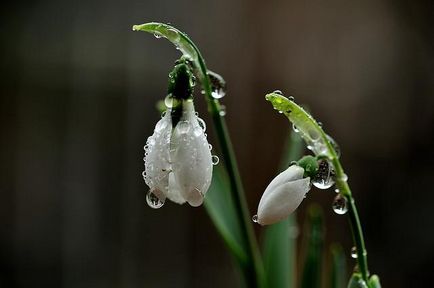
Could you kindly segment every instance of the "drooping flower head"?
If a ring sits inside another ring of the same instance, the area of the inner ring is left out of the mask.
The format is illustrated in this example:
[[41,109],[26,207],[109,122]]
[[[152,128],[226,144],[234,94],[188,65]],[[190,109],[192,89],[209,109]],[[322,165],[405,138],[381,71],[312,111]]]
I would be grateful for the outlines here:
[[306,193],[310,190],[310,177],[304,177],[305,170],[301,167],[297,165],[292,165],[273,179],[264,191],[258,206],[258,211],[254,221],[262,225],[269,225],[277,222],[285,218],[297,208],[305,197]]
[[203,202],[204,196],[211,184],[213,159],[210,151],[211,147],[207,140],[205,131],[206,127],[204,121],[196,115],[192,98],[192,93],[194,82],[190,66],[184,61],[179,61],[169,76],[169,87],[166,102],[168,107],[161,120],[157,122],[153,135],[148,138],[145,148],[145,164],[144,179],[150,190],[147,196],[147,203],[154,208],[161,207],[166,198],[178,204],[188,203],[192,206],[200,206]]

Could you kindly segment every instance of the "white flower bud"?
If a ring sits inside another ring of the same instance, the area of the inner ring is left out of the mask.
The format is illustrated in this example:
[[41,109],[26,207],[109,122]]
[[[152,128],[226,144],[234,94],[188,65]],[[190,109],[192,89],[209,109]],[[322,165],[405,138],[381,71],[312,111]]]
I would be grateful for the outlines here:
[[155,128],[154,133],[147,141],[147,146],[145,157],[145,181],[155,195],[162,201],[167,197],[172,201],[181,204],[187,202],[192,206],[200,206],[203,202],[203,198],[211,183],[212,173],[212,158],[210,150],[210,146],[204,133],[204,129],[199,122],[204,122],[195,113],[192,100],[185,100],[182,105],[182,115],[179,121],[173,129],[171,117],[169,108],[166,114],[157,124]]
[[303,168],[296,165],[293,165],[275,177],[270,183],[263,194],[258,206],[257,218],[257,222],[262,225],[269,225],[277,222],[285,218],[294,211],[300,205],[306,194],[310,189],[310,177],[303,178],[304,170]]

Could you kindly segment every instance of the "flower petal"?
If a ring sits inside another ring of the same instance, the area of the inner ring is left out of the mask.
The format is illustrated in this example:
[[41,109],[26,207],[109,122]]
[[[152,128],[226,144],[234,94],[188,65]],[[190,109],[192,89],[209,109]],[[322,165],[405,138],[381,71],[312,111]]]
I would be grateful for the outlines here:
[[172,168],[177,183],[180,189],[180,193],[189,204],[193,206],[198,206],[202,204],[204,195],[207,191],[211,183],[212,173],[212,159],[209,144],[203,130],[199,124],[198,118],[195,114],[192,101],[185,101],[183,104],[184,113],[180,121],[175,128],[172,135],[170,155],[173,163]]
[[300,204],[309,190],[310,188],[310,178],[304,178],[279,185],[272,190],[267,187],[259,203],[257,217],[258,215],[258,223],[262,225],[269,225],[277,222],[283,219],[293,212]]
[[273,191],[277,186],[282,185],[285,183],[303,178],[304,170],[302,167],[295,165],[291,165],[293,166],[290,166],[285,170],[276,176],[270,183],[267,187],[265,191]]
[[[171,131],[171,120],[170,115],[166,115],[158,121],[155,127],[153,135],[148,138],[145,148],[145,171],[144,180],[151,190],[159,190],[165,195],[168,193],[169,173],[171,171],[170,156],[169,152]],[[160,196],[156,195],[162,200]]]
[[175,179],[174,173],[172,172],[170,172],[168,177],[169,181],[169,186],[168,190],[166,194],[167,198],[176,203],[181,204],[185,203],[186,201],[182,195],[181,196],[180,190],[178,184]]

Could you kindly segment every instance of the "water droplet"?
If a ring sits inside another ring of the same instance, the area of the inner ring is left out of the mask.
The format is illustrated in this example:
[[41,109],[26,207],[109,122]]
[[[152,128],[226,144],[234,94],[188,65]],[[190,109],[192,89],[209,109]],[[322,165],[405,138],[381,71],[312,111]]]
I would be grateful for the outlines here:
[[146,176],[146,171],[143,171],[142,174],[143,178],[147,177]]
[[161,120],[156,124],[155,130],[156,132],[160,132],[167,127],[167,121]]
[[334,173],[332,165],[325,159],[320,159],[318,165],[319,165],[317,174],[316,174],[312,180],[312,184],[316,187],[320,189],[327,189],[331,187],[334,183],[333,177]]
[[171,28],[167,30],[166,34],[168,39],[169,39],[174,42],[178,42],[180,38],[180,36],[177,30],[176,30],[172,28]]
[[272,92],[275,94],[283,95],[282,91],[280,90],[276,90]]
[[338,158],[341,156],[341,151],[339,145],[337,143],[331,136],[327,135],[327,138],[330,143],[335,151]]
[[287,98],[291,101],[294,101],[295,100],[294,96],[290,96]]
[[208,144],[208,146],[209,150],[213,150],[211,149],[213,148],[211,144]]
[[144,149],[146,152],[149,148],[149,145],[147,143],[144,147]]
[[156,142],[154,138],[150,137],[149,139],[148,137],[147,143],[150,147],[151,146],[155,145]]
[[180,121],[177,125],[176,127],[177,131],[181,134],[185,134],[189,132],[190,128],[190,125],[188,121]]
[[222,105],[220,106],[219,115],[221,116],[225,116],[226,114],[226,106]]
[[308,132],[308,134],[310,138],[313,142],[317,142],[320,138],[320,133],[315,129],[309,129]]
[[293,123],[292,127],[294,132],[298,133],[299,131],[299,130]]
[[154,33],[155,38],[159,39],[160,38],[162,37],[160,34],[156,33]]
[[346,198],[344,197],[340,194],[338,194],[335,198],[332,205],[333,210],[336,214],[341,215],[345,214],[348,211],[347,202]]
[[219,162],[219,157],[215,155],[212,155],[212,163],[213,165],[217,165]]
[[193,134],[197,137],[199,137],[203,132],[202,128],[198,126],[196,126],[193,131]]
[[172,108],[174,103],[174,99],[170,93],[169,95],[167,95],[164,101],[165,104],[167,108]]
[[357,257],[357,249],[354,245],[351,249],[351,257],[355,259],[357,259],[358,255]]
[[155,194],[150,191],[146,194],[146,201],[149,207],[156,209],[160,208],[164,205],[164,201],[161,201]]
[[335,190],[335,193],[340,193],[340,190],[337,188],[335,188],[334,192]]
[[206,125],[203,119],[202,119],[198,117],[197,120],[199,124],[199,125],[202,129],[204,133],[206,130]]
[[190,79],[190,86],[193,87],[196,85],[196,77],[193,75]]
[[348,179],[348,177],[344,172],[342,176],[340,176],[340,180],[346,182]]
[[318,126],[322,128],[323,126],[322,122],[318,122],[320,121],[317,122]]
[[226,83],[222,77],[218,74],[214,72],[210,71],[208,71],[208,75],[210,80],[212,89],[211,96],[215,99],[220,99],[226,95]]
[[252,220],[254,223],[258,223],[258,216],[257,215],[253,215]]

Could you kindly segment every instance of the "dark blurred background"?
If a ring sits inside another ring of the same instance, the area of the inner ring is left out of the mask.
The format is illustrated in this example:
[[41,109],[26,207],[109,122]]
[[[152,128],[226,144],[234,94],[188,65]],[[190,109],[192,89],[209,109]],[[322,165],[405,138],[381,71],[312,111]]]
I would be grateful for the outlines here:
[[[155,212],[143,203],[147,187],[142,179],[144,144],[159,117],[154,104],[166,95],[167,75],[179,55],[172,45],[151,35],[131,31],[131,25],[152,21],[169,22],[187,33],[201,49],[209,68],[223,75],[228,83],[228,95],[223,99],[252,214],[266,185],[275,176],[289,123],[263,100],[265,93],[278,89],[304,103],[341,146],[343,163],[358,204],[366,236],[371,271],[380,274],[384,287],[427,287],[434,267],[433,190],[434,130],[433,1],[378,0],[356,1],[331,0],[285,1],[136,1],[15,1],[1,6],[0,89],[0,196],[0,287],[237,287],[239,282],[235,266],[203,208],[192,208],[169,203]],[[348,253],[351,247],[350,231],[345,218],[335,215],[330,208],[334,192],[317,190],[310,193],[297,215],[302,224],[308,202],[319,202],[325,209],[328,242],[340,241]],[[203,100],[198,94],[197,108],[208,124],[211,143],[217,146]]]

